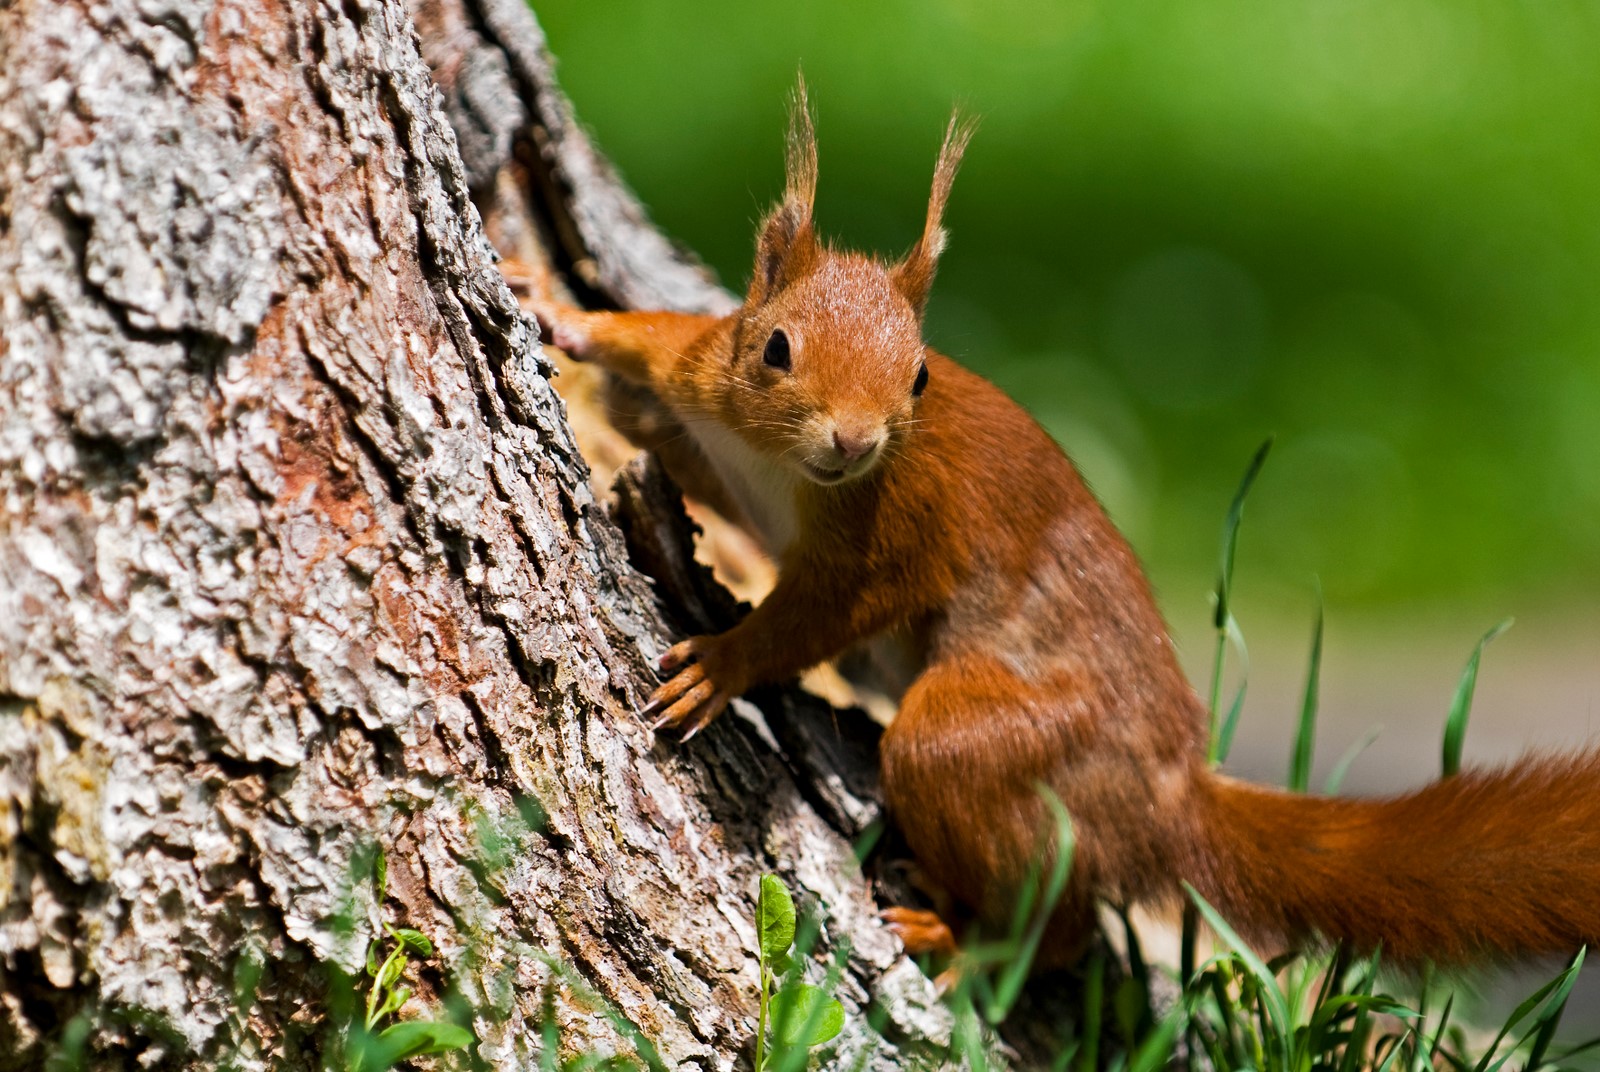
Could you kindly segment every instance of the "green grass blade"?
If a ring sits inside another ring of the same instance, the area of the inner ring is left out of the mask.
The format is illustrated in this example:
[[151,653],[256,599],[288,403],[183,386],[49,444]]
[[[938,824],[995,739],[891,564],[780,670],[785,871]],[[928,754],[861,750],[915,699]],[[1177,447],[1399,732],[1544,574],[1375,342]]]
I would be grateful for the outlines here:
[[1445,778],[1456,774],[1459,770],[1466,729],[1474,694],[1481,658],[1487,645],[1511,627],[1515,619],[1507,618],[1488,631],[1479,641],[1464,668],[1455,693],[1445,727],[1442,750],[1442,768]]
[[555,981],[552,977],[545,986],[541,999],[541,1012],[538,1026],[541,1042],[539,1061],[540,1072],[551,1072],[557,1067],[560,1051],[560,1027],[555,1008]]
[[1050,1072],[1065,1072],[1071,1065],[1079,1049],[1081,1041],[1075,1039],[1061,1050],[1053,1060],[1050,1066]]
[[[1194,981],[1198,919],[1197,913],[1192,903],[1184,902],[1181,919],[1178,981],[1186,1000],[1192,1004],[1196,1001]],[[1186,1030],[1186,1040],[1190,1051],[1194,1051],[1198,1026],[1196,1019],[1190,1016]]]
[[1342,969],[1345,946],[1337,946],[1334,955],[1325,966],[1311,1008],[1311,1019],[1308,1025],[1307,1045],[1310,1052],[1316,1054],[1331,1052],[1333,1040],[1339,1033],[1338,1024],[1348,1015],[1352,1020],[1357,1012],[1354,1008],[1330,1007],[1330,999],[1337,990],[1343,974]]
[[986,1072],[989,1066],[977,1009],[968,996],[963,1000],[953,1004],[955,1022],[952,1034],[953,1049],[958,1056],[964,1059],[971,1072]]
[[1225,762],[1230,752],[1246,695],[1250,670],[1248,650],[1236,619],[1230,615],[1225,628],[1227,640],[1235,649],[1240,666],[1239,686],[1227,712],[1215,734],[1214,750],[1216,763]]
[[1563,1050],[1556,1060],[1564,1065],[1571,1057],[1600,1047],[1600,1035],[1584,1042]]
[[1518,1005],[1502,1027],[1473,1072],[1490,1072],[1501,1067],[1510,1056],[1510,1052],[1495,1062],[1494,1058],[1502,1043],[1512,1030],[1555,993],[1561,992],[1560,1002],[1564,1003],[1586,952],[1580,949],[1572,964],[1563,972]]
[[1249,1063],[1245,1054],[1241,1030],[1235,1014],[1235,1003],[1227,989],[1227,983],[1220,971],[1207,972],[1222,1031],[1218,1045],[1226,1044],[1226,1059],[1216,1066],[1222,1068],[1244,1068]]
[[1574,984],[1586,954],[1586,947],[1580,949],[1567,971],[1567,979],[1552,996],[1536,1027],[1534,1042],[1524,1067],[1528,1072],[1532,1072],[1541,1066],[1552,1042]]
[[1193,904],[1186,902],[1183,907],[1181,930],[1180,955],[1180,984],[1186,988],[1192,986],[1196,970],[1196,966],[1198,934],[1198,914]]
[[1427,1063],[1429,1067],[1435,1067],[1451,1018],[1455,995],[1452,991],[1446,1002],[1429,1048]]
[[1223,528],[1218,580],[1214,593],[1214,608],[1213,625],[1217,633],[1217,643],[1214,660],[1210,696],[1209,760],[1213,765],[1221,761],[1222,753],[1218,722],[1222,673],[1231,621],[1231,597],[1235,559],[1245,500],[1264,463],[1272,443],[1270,436],[1256,451],[1232,500]]
[[1215,748],[1215,762],[1220,764],[1226,761],[1229,755],[1247,691],[1247,683],[1243,679],[1218,730],[1217,742]]
[[1142,943],[1130,916],[1125,908],[1119,908],[1118,913],[1124,925],[1124,935],[1130,976],[1147,992],[1149,987],[1149,975],[1148,966],[1143,954]]
[[1212,906],[1191,886],[1185,882],[1184,887],[1206,921],[1223,941],[1233,950],[1235,958],[1244,966],[1260,989],[1262,998],[1273,1020],[1281,1043],[1290,1029],[1290,1018],[1286,998],[1276,978],[1269,968],[1232,929]]
[[1127,1065],[1127,1072],[1158,1072],[1167,1068],[1178,1033],[1183,1027],[1186,1018],[1181,1004],[1174,1007],[1151,1034],[1140,1045]]
[[1319,1026],[1332,1021],[1346,1008],[1368,1011],[1375,1014],[1393,1016],[1400,1019],[1420,1019],[1423,1013],[1402,1004],[1394,998],[1384,995],[1346,993],[1332,996],[1315,1011],[1312,1020],[1313,1025]]
[[1225,1069],[1241,1067],[1241,1063],[1236,1060],[1230,1060],[1230,1051],[1225,1048],[1219,1035],[1196,1017],[1190,1016],[1188,1032],[1192,1038],[1198,1038],[1203,1051],[1214,1069]]
[[[1419,998],[1416,1007],[1424,1026],[1430,1013],[1430,1002],[1435,992],[1434,980],[1436,967],[1430,962],[1425,965],[1419,985]],[[1422,1027],[1420,1026],[1408,1036],[1410,1057],[1409,1064],[1411,1072],[1421,1072],[1421,1055],[1424,1049],[1425,1040],[1422,1035]]]
[[1005,967],[996,983],[991,999],[986,1003],[985,1016],[992,1025],[1004,1019],[1021,993],[1054,910],[1066,888],[1075,850],[1075,837],[1070,816],[1058,796],[1047,786],[1041,784],[1035,787],[1043,799],[1054,821],[1054,850],[1049,871],[1037,902],[1025,897],[1027,904],[1038,904],[1020,944],[1014,944]]
[[1388,1072],[1395,1060],[1403,1049],[1406,1038],[1413,1033],[1409,1030],[1397,1038],[1381,1064],[1377,1068],[1374,1072]]
[[1263,466],[1273,442],[1271,436],[1259,446],[1246,471],[1231,503],[1224,525],[1214,624],[1219,633],[1223,631],[1230,613],[1230,600],[1236,552],[1244,505],[1252,486]]
[[1330,796],[1338,793],[1353,763],[1381,734],[1383,726],[1371,726],[1362,737],[1343,753],[1324,784],[1324,792]]
[[1368,1036],[1370,1035],[1372,1023],[1370,1011],[1364,1008],[1359,1008],[1341,1059],[1338,1072],[1357,1072],[1361,1064]]
[[1308,673],[1302,701],[1301,712],[1291,760],[1289,787],[1292,792],[1304,793],[1308,790],[1314,746],[1320,682],[1320,667],[1323,649],[1324,625],[1323,599],[1319,582],[1317,589],[1316,608]]
[[1082,1044],[1079,1053],[1079,1067],[1082,1072],[1095,1072],[1098,1067],[1099,1043],[1102,1030],[1105,961],[1103,956],[1097,953],[1091,961],[1085,982],[1083,1021],[1083,1028],[1080,1036]]

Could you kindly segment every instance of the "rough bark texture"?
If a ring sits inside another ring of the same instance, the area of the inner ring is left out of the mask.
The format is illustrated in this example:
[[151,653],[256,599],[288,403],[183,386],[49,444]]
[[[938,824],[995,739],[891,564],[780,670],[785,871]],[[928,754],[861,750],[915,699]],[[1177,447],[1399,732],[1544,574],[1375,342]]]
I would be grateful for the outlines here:
[[[465,998],[483,1066],[529,1067],[548,989],[565,1051],[635,1052],[600,1002],[619,1009],[674,1067],[729,1068],[747,1059],[756,990],[752,896],[759,873],[774,869],[824,913],[823,956],[849,946],[839,993],[851,1014],[836,1060],[885,1069],[948,1029],[928,984],[879,924],[850,843],[874,817],[869,733],[791,692],[775,692],[692,742],[656,741],[631,712],[654,680],[647,666],[677,631],[714,624],[731,612],[688,561],[677,501],[647,465],[631,471],[620,498],[635,558],[660,573],[659,592],[631,565],[621,531],[595,501],[534,333],[498,275],[473,193],[497,242],[527,258],[545,250],[589,296],[627,305],[725,308],[728,297],[660,236],[574,123],[521,0],[257,0],[16,0],[0,4],[0,1069],[38,1067],[76,1017],[91,1067],[316,1067],[325,1056],[333,967],[358,972],[381,919],[425,931],[439,947],[405,1012],[435,1014],[447,991]],[[376,844],[388,858],[388,901],[377,905],[362,850]],[[260,984],[236,994],[237,971],[264,962]],[[881,1044],[864,1029],[869,1001],[884,1009]],[[571,968],[556,980],[539,950]]]

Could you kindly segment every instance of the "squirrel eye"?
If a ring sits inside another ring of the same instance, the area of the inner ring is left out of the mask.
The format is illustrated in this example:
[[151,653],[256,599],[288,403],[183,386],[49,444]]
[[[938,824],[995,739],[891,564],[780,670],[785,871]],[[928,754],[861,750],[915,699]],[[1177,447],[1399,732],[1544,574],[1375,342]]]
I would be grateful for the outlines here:
[[912,393],[914,397],[919,397],[923,394],[928,382],[929,375],[926,362],[922,362],[912,388]]
[[773,331],[767,340],[763,354],[763,361],[767,366],[787,372],[791,367],[791,354],[789,341],[785,333],[780,329]]

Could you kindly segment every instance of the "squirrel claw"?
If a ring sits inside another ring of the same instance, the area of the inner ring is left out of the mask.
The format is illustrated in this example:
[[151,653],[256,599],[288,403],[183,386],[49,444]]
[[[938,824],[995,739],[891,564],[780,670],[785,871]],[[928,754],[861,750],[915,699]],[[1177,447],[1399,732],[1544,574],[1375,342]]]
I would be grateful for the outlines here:
[[678,669],[699,653],[701,646],[699,642],[700,638],[692,638],[674,645],[659,657],[657,663],[658,669],[663,672],[671,672]]
[[644,718],[657,716],[652,728],[656,730],[674,728],[681,731],[683,741],[691,739],[720,715],[732,698],[742,691],[724,670],[725,662],[717,658],[716,638],[702,636],[683,641],[673,646],[656,661],[665,679],[639,714]]

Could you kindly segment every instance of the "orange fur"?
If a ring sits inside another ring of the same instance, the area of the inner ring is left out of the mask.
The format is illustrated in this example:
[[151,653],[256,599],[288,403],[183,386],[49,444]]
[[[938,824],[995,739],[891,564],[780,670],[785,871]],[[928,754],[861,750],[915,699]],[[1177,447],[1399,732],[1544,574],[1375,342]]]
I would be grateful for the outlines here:
[[905,672],[899,714],[882,739],[883,790],[923,869],[991,925],[1006,922],[1051,822],[1036,786],[1049,786],[1069,809],[1077,842],[1071,883],[1046,940],[1046,963],[1073,958],[1093,923],[1093,903],[1175,898],[1185,879],[1263,947],[1336,939],[1407,962],[1563,951],[1600,938],[1600,758],[1529,761],[1502,773],[1469,773],[1392,801],[1320,800],[1244,785],[1210,771],[1204,760],[1205,710],[1182,675],[1164,624],[1135,557],[1054,441],[1002,391],[922,344],[920,317],[943,240],[940,218],[967,132],[953,121],[941,152],[924,232],[908,258],[894,265],[824,247],[811,227],[817,159],[802,88],[791,121],[786,196],[761,225],[752,282],[743,307],[722,320],[667,312],[587,313],[544,300],[530,303],[557,344],[651,391],[691,435],[696,482],[715,482],[780,565],[777,588],[732,631],[684,641],[661,661],[671,675],[649,705],[662,724],[696,732],[750,685],[781,680],[863,642],[881,646]]

